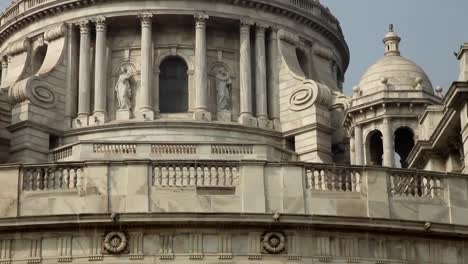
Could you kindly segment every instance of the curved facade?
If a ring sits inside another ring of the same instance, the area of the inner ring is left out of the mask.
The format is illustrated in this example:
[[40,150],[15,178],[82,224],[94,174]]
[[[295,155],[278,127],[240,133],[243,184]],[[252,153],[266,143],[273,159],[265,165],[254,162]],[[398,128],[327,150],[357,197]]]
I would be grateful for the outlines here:
[[[419,86],[397,105],[399,97],[388,97],[384,88],[382,98],[370,97],[356,88],[354,97],[344,96],[342,84],[349,61],[349,52],[338,21],[319,1],[305,0],[140,1],[22,0],[11,5],[0,18],[0,57],[2,61],[0,91],[0,158],[5,164],[0,167],[0,263],[81,263],[94,262],[117,263],[187,263],[468,263],[468,246],[466,240],[468,180],[456,168],[447,173],[398,169],[388,155],[389,138],[375,131],[378,120],[401,118],[404,129],[395,138],[407,138],[424,110],[448,105],[432,93],[430,81],[416,64],[402,70],[396,62],[390,66],[400,68],[403,82],[421,76]],[[370,138],[383,140],[381,151],[369,152],[369,163],[363,163],[364,143],[357,144],[358,130],[368,126]],[[415,149],[395,147],[395,151],[415,159],[403,162],[405,168],[420,161],[419,142],[413,142]],[[399,36],[389,33],[386,37],[386,54],[397,56]],[[409,105],[406,114],[387,112],[374,116],[367,114],[380,108],[397,110],[402,104]],[[396,82],[398,92],[406,90],[408,85]],[[378,74],[386,75],[390,70],[379,67]]]

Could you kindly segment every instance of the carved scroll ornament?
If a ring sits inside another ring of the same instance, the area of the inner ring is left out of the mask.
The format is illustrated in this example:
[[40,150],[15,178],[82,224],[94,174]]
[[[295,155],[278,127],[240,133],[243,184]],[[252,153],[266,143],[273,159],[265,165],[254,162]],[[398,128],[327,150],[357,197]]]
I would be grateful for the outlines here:
[[292,92],[290,99],[290,109],[293,111],[301,111],[305,110],[309,108],[316,103],[322,105],[328,106],[330,104],[332,97],[331,93],[328,87],[324,85],[311,80],[307,80],[298,88]]
[[14,105],[25,101],[29,101],[34,104],[42,108],[51,108],[55,106],[56,98],[52,90],[48,84],[42,81],[36,77],[32,77],[16,82],[9,90],[9,95],[10,99]]

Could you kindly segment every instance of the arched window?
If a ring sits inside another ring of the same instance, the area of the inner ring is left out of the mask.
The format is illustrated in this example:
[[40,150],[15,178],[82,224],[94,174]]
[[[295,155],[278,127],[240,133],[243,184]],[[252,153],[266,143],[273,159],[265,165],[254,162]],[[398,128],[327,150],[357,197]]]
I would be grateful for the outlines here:
[[382,133],[378,130],[374,130],[368,135],[367,142],[366,147],[367,145],[367,165],[382,166],[383,158],[383,138]]
[[44,61],[47,51],[48,48],[47,45],[43,45],[43,46],[37,48],[37,49],[34,54],[32,62],[32,70],[33,74],[36,74],[38,72],[42,65]]
[[394,135],[395,141],[395,153],[398,154],[394,156],[399,156],[400,160],[399,160],[401,168],[407,168],[408,164],[406,160],[407,159],[409,154],[413,148],[415,144],[414,141],[414,134],[411,129],[410,129],[406,127],[403,127],[396,130]]
[[188,74],[187,76],[188,67],[183,59],[174,56],[165,59],[160,66],[159,89],[160,113],[182,113],[188,111]]
[[306,53],[302,50],[298,48],[296,48],[296,54],[299,64],[300,67],[304,74],[307,79],[310,79],[310,75],[308,62],[308,58]]

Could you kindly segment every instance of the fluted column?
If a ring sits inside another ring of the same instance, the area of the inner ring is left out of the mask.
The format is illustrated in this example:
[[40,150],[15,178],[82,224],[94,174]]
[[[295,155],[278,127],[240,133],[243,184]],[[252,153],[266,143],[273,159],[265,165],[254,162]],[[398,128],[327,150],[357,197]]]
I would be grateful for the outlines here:
[[76,121],[77,127],[88,125],[88,118],[90,114],[90,107],[91,85],[91,53],[90,32],[89,21],[82,21],[79,23],[80,31],[80,46],[79,63],[78,100],[78,116]]
[[5,80],[7,75],[8,65],[8,60],[5,58],[4,57],[1,61],[1,73],[0,88],[2,84],[3,86],[3,84]]
[[394,134],[391,127],[391,120],[388,118],[384,118],[383,123],[383,154],[383,166],[388,167],[393,167],[394,165],[394,157],[395,153],[394,146]]
[[268,60],[268,98],[268,105],[269,113],[270,117],[273,122],[274,130],[281,130],[280,118],[279,97],[279,73],[278,60],[279,56],[278,45],[278,29],[273,27],[269,35],[268,42],[268,49],[269,53]]
[[356,125],[354,129],[354,134],[355,152],[354,150],[355,155],[354,162],[355,160],[355,165],[364,165],[364,151],[363,138],[362,129],[360,125]]
[[266,52],[265,33],[267,26],[262,24],[257,24],[256,27],[255,55],[256,61],[255,60],[256,70],[256,112],[258,120],[258,125],[260,128],[271,129],[273,128],[272,123],[268,117],[267,86],[266,63]]
[[244,125],[251,126],[257,126],[257,120],[253,118],[252,111],[252,92],[251,59],[251,51],[250,30],[253,23],[250,21],[241,21],[240,26],[240,112],[239,123]]
[[152,32],[152,14],[143,14],[139,16],[141,21],[141,89],[139,95],[139,100],[138,118],[146,120],[154,120],[153,99],[152,93],[153,73],[153,55]]
[[106,122],[106,113],[107,109],[106,104],[107,99],[106,92],[106,88],[107,56],[106,57],[107,49],[107,35],[106,22],[104,17],[96,19],[96,45],[95,68],[95,77],[94,110],[93,117],[90,121],[90,123],[99,124]]
[[194,119],[196,120],[200,120],[211,121],[211,114],[208,110],[208,101],[207,68],[207,58],[206,35],[206,20],[210,17],[205,14],[196,14],[195,17],[196,27],[195,32],[196,30],[195,55],[195,98]]

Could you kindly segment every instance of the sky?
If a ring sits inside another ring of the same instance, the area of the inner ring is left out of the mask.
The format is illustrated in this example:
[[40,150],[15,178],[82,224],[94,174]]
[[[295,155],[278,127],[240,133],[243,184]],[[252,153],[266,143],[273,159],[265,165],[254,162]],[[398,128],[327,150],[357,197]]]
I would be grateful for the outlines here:
[[388,25],[394,23],[396,32],[402,37],[401,51],[402,55],[414,61],[424,69],[435,87],[439,85],[446,91],[453,81],[457,80],[459,73],[459,63],[453,53],[459,51],[460,45],[468,41],[468,22],[466,14],[468,7],[468,0],[321,0],[322,4],[328,6],[333,14],[339,19],[347,42],[350,48],[351,58],[351,63],[347,71],[345,79],[345,90],[347,94],[351,93],[352,87],[358,84],[361,77],[367,68],[383,56],[384,49],[382,42],[383,37],[388,30]]
[[[395,31],[403,38],[401,46],[402,55],[414,61],[424,69],[435,86],[441,85],[446,91],[451,83],[457,79],[459,71],[458,62],[452,52],[458,52],[460,45],[464,42],[468,42],[468,22],[466,14],[468,7],[468,0],[320,0],[324,5],[328,6],[334,15],[340,20],[351,54],[351,63],[346,74],[345,89],[346,93],[350,94],[353,86],[357,85],[365,70],[383,56],[383,48],[382,39],[391,23],[395,24]],[[0,0],[0,9],[4,9],[11,0]]]

